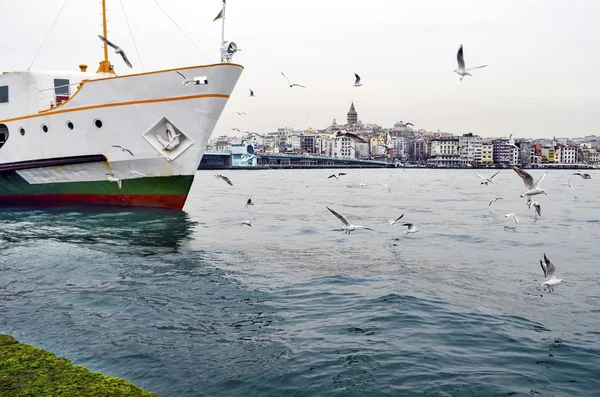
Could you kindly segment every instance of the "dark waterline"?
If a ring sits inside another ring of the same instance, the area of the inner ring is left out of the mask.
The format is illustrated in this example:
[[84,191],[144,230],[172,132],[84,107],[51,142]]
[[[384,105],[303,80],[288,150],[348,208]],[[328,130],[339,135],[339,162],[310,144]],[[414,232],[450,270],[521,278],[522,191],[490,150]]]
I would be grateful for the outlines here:
[[[593,396],[600,387],[600,292],[597,262],[600,227],[598,173],[586,181],[568,171],[550,171],[543,184],[549,195],[539,198],[543,215],[537,221],[520,197],[524,184],[512,170],[501,171],[490,186],[481,186],[473,170],[351,170],[338,181],[328,180],[329,170],[241,171],[230,174],[233,188],[208,172],[199,171],[184,211],[101,209],[0,210],[0,330],[94,370],[121,377],[162,396],[267,395],[316,396],[344,395],[480,396],[508,395]],[[537,288],[543,280],[538,260],[545,251],[557,266],[557,276],[568,281],[551,294]],[[342,234],[341,223],[326,210],[326,204],[354,222],[376,230]],[[386,224],[404,212],[406,221],[417,224],[421,232],[404,237],[403,226]],[[519,225],[503,216],[512,211],[520,217]],[[249,196],[258,206],[243,208]],[[253,228],[238,225],[241,220],[252,221]],[[516,232],[506,232],[503,226],[516,226]],[[504,199],[487,206],[495,196]],[[571,177],[574,190],[566,185]],[[534,177],[544,171],[532,170]]]

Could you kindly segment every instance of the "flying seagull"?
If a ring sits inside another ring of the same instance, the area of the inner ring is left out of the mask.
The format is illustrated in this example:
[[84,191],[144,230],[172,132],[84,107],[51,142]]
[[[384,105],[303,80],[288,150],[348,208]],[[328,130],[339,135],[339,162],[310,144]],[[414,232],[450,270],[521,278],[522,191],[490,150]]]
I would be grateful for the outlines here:
[[355,73],[354,72],[355,78],[355,82],[353,86],[355,87],[359,87],[362,86],[361,81],[361,79],[359,75]]
[[115,53],[120,55],[125,63],[129,68],[132,68],[132,66],[126,55],[122,49],[107,39],[100,35],[98,35],[99,39],[106,44],[111,47],[115,49]]
[[112,182],[116,182],[119,188],[120,190],[122,185],[122,180],[116,177],[115,176],[113,173],[106,173],[106,177],[108,181]]
[[544,252],[543,262],[541,259],[540,264],[544,273],[545,281],[540,286],[547,288],[549,292],[554,291],[554,286],[559,284],[564,280],[560,279],[557,279],[555,276],[556,269],[554,265],[548,258]]
[[241,131],[237,128],[232,128],[233,131],[237,131],[241,133]]
[[374,230],[367,227],[359,225],[353,225],[351,224],[342,216],[328,207],[325,207],[344,224],[344,228],[345,232],[346,233],[350,234],[351,232],[352,231],[360,229],[372,230]]
[[205,79],[201,81],[202,80],[194,79],[189,79],[179,71],[175,71],[183,78],[183,84],[186,85],[190,83],[192,83],[195,85],[207,84],[207,80]]
[[418,232],[417,227],[412,223],[405,223],[401,225],[403,226],[407,226],[408,227],[406,231],[405,230],[405,235],[407,235],[410,233],[414,233]]
[[516,223],[519,223],[518,217],[513,213],[508,213],[510,214],[505,214],[505,218],[515,217],[514,218]]
[[367,186],[367,181],[366,179],[362,184],[361,182],[359,186],[362,187],[360,188]]
[[281,73],[286,79],[290,85],[290,89],[291,88],[295,86],[301,87],[303,88],[307,88],[304,86],[296,83],[292,83],[290,79],[282,72]]
[[130,150],[119,145],[112,145],[112,147],[119,148],[121,151],[129,153],[131,156],[135,156],[134,155]]
[[485,177],[482,175],[477,171],[476,172],[477,176],[485,180],[480,183],[483,184],[488,185],[488,184],[493,182],[492,180],[499,172],[499,171],[494,174],[490,177],[489,178]]
[[338,175],[334,174],[333,174],[328,177],[328,179],[332,178],[339,179],[339,175],[340,176],[346,175],[346,173],[341,173],[341,172],[337,174]]
[[[571,179],[568,179],[568,185],[571,189],[575,190],[571,184]],[[576,199],[579,197],[576,195],[574,195],[574,198]]]
[[308,112],[304,115],[307,116],[314,112],[313,110],[312,110]]
[[465,76],[473,76],[468,72],[471,70],[485,67],[488,65],[484,65],[471,68],[465,68],[465,64],[463,52],[463,45],[461,44],[458,50],[457,55],[458,68],[454,72],[461,76],[460,78],[461,82]]
[[244,112],[235,112],[239,115],[245,115],[248,113]]
[[249,89],[249,96],[251,97],[255,97],[254,91],[251,89]]
[[577,175],[581,176],[584,179],[591,179],[591,175],[587,173],[582,173],[581,171],[578,171],[572,175]]
[[387,188],[388,192],[391,192],[391,190],[388,186],[387,184],[383,184],[383,186]]
[[523,180],[525,186],[528,190],[519,197],[523,197],[541,194],[547,194],[545,190],[540,188],[540,185],[547,173],[546,171],[538,180],[534,182],[533,178],[530,174],[523,170],[513,165],[513,169]]
[[493,205],[491,204],[497,201],[498,200],[504,199],[502,198],[496,198],[490,201],[488,206],[489,206]]
[[216,178],[219,178],[225,181],[225,182],[231,186],[233,186],[232,182],[229,179],[229,178],[225,176],[220,173],[215,175]]
[[[251,198],[249,198],[246,203],[245,206],[246,207],[251,206],[255,206],[255,205]],[[260,206],[261,205],[256,205],[256,206]]]
[[133,175],[136,175],[142,177],[146,177],[149,175],[140,172],[136,170],[129,164],[128,165],[130,169],[130,173]]
[[252,227],[251,223],[248,221],[244,221],[240,222],[240,225],[245,225],[251,227]]
[[541,216],[541,207],[539,203],[534,201],[532,201],[530,205],[530,209],[532,205],[534,207],[536,212],[538,216]]
[[392,220],[388,220],[388,223],[391,225],[393,225],[397,223],[403,218],[404,214],[404,213],[397,218],[398,219]]

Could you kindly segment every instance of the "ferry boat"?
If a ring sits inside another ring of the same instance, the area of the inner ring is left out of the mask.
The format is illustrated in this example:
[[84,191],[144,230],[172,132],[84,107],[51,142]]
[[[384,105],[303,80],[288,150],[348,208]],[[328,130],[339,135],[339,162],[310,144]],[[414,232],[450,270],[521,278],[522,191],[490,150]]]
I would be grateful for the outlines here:
[[[109,49],[104,39],[104,57],[96,72],[89,72],[86,65],[80,65],[76,71],[30,70],[0,74],[0,206],[19,206],[110,205],[169,208],[179,210],[183,207],[209,138],[244,68],[230,61],[238,46],[222,37],[221,63],[117,76],[108,56]],[[103,30],[102,38],[107,39],[106,0],[102,0]],[[224,23],[225,0],[220,15]],[[99,39],[91,34],[90,41]]]

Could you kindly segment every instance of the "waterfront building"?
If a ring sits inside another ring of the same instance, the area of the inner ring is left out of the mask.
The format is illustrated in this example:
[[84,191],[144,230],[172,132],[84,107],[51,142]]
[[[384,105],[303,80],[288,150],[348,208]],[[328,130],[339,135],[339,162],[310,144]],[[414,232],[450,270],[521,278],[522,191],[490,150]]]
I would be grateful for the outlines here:
[[484,166],[489,166],[493,165],[493,147],[492,143],[488,142],[484,142],[483,144],[482,142],[482,150],[481,165]]
[[493,163],[496,164],[509,165],[511,160],[510,155],[510,147],[511,147],[509,139],[503,138],[499,138],[501,139],[496,139],[492,141],[493,149]]
[[429,141],[428,146],[428,153],[429,155],[428,164],[437,167],[461,167],[461,158],[458,150],[459,148],[459,137],[438,137]]
[[560,144],[555,147],[555,162],[563,164],[573,164],[578,162],[578,155],[579,149],[576,145],[570,144],[566,145]]
[[541,149],[541,162],[544,163],[553,163],[556,161],[555,156],[555,151],[554,146],[543,146]]
[[461,136],[460,135],[458,143],[459,149],[459,153],[461,160],[461,165],[464,167],[469,165],[473,165],[477,166],[481,165],[482,161],[482,137],[468,133]]

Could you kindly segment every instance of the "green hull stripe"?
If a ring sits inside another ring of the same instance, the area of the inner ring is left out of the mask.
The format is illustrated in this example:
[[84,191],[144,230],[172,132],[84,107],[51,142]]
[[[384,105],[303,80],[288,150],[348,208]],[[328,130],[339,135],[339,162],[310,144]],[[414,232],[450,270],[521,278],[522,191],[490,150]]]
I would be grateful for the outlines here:
[[23,178],[14,171],[0,172],[0,195],[5,194],[66,194],[139,195],[182,194],[187,195],[194,179],[194,175],[161,177],[147,177],[123,180],[120,189],[116,182],[104,181],[69,182],[46,183],[40,184],[30,184]]

